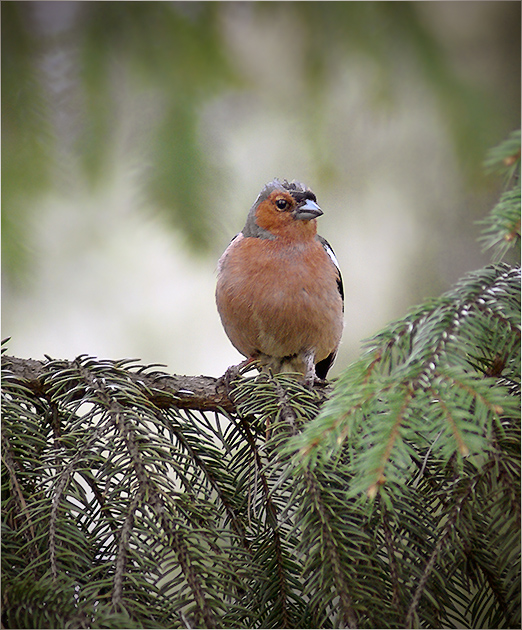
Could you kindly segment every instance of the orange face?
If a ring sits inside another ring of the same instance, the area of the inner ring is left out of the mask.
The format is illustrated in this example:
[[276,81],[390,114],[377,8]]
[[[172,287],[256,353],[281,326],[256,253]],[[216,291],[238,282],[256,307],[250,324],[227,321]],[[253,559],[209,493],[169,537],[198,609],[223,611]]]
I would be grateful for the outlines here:
[[292,240],[306,239],[312,237],[316,234],[316,219],[300,219],[297,215],[299,204],[290,193],[279,190],[275,190],[264,201],[260,203],[256,211],[256,223],[263,228],[278,236],[287,236],[292,238]]

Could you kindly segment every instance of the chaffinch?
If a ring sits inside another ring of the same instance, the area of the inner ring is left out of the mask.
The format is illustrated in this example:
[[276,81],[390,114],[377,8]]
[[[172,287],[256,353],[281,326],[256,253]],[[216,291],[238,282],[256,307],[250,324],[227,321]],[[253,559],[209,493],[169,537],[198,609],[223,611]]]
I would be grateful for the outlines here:
[[312,191],[300,182],[274,179],[263,188],[249,212],[244,228],[232,241],[219,260],[216,299],[218,311],[226,333],[235,348],[249,360],[256,360],[274,372],[300,372],[309,384],[316,377],[324,379],[335,358],[343,328],[343,289],[341,275],[334,253],[326,240],[317,234],[316,219],[323,214]]

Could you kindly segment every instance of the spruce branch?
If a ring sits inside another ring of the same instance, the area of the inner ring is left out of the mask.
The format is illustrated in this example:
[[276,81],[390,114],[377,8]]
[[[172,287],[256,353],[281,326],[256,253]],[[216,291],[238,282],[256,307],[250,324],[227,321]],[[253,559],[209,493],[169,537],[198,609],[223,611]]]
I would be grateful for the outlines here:
[[[128,380],[129,387],[134,386],[141,390],[149,402],[160,409],[172,407],[183,409],[192,409],[200,411],[235,412],[235,404],[229,396],[230,390],[223,377],[170,375],[154,368],[158,367],[143,365],[133,360],[100,360],[99,362],[120,372],[123,377]],[[64,378],[68,379],[68,370],[75,369],[78,362],[84,360],[86,355],[79,357],[74,361],[48,359],[44,361],[14,357],[4,354],[2,358],[2,370],[22,385],[38,395],[46,396],[50,388],[45,378],[49,369],[63,371]],[[314,390],[321,400],[325,400],[331,388],[328,383],[317,382],[314,386]],[[82,398],[83,391],[80,385],[75,392],[78,399]]]
[[[233,411],[234,407],[228,397],[226,389],[222,381],[214,377],[169,375],[154,369],[156,366],[144,366],[128,360],[112,361],[105,360],[103,364],[113,367],[115,371],[120,370],[122,375],[129,381],[129,387],[133,385],[141,389],[152,404],[162,409],[173,405],[180,408],[203,410],[218,410]],[[2,369],[10,373],[10,377],[15,379],[36,394],[44,396],[50,389],[45,377],[49,370],[63,370],[64,377],[67,378],[68,371],[75,368],[75,361],[49,360],[43,361],[2,355]],[[81,399],[83,391],[80,386],[76,391],[77,398]],[[78,357],[76,361],[80,361],[85,357]]]
[[499,352],[509,355],[516,383],[520,383],[520,370],[515,368],[520,356],[520,269],[499,263],[468,275],[450,292],[417,308],[405,318],[394,323],[367,343],[368,351],[339,378],[332,395],[317,416],[292,445],[306,461],[312,461],[322,444],[336,451],[348,439],[354,452],[353,464],[358,473],[352,492],[366,491],[373,497],[389,473],[392,480],[409,466],[410,458],[405,441],[417,434],[437,435],[446,422],[454,445],[445,438],[428,442],[435,450],[444,452],[447,459],[455,452],[465,455],[488,447],[484,427],[499,423],[501,415],[518,416],[518,402],[502,383],[502,378],[488,376],[485,369],[477,369],[477,356],[487,363],[492,363]]
[[499,172],[503,174],[506,182],[506,186],[511,185],[510,189],[505,191],[487,217],[479,223],[483,226],[482,234],[479,240],[482,244],[484,250],[493,249],[495,261],[500,261],[509,250],[520,247],[521,227],[521,195],[520,172],[521,148],[521,131],[517,130],[511,134],[509,138],[490,151],[485,161],[485,168],[491,172]]
[[131,502],[120,533],[117,554],[116,552],[114,579],[112,595],[112,606],[114,610],[118,611],[122,604],[122,597],[124,585],[124,572],[126,560],[126,556],[128,552],[128,545],[137,510],[144,496],[145,492],[144,488],[140,488]]
[[397,551],[394,542],[394,538],[391,529],[389,515],[384,504],[382,511],[382,525],[390,569],[390,575],[392,583],[392,596],[391,603],[394,608],[399,609],[401,602],[399,578],[396,555]]
[[[230,395],[236,405],[240,422],[248,437],[248,444],[254,454],[255,474],[260,483],[263,499],[261,513],[266,513],[266,524],[270,527],[262,536],[266,539],[258,549],[255,559],[268,578],[275,576],[277,580],[264,596],[274,602],[274,612],[278,610],[279,622],[273,613],[260,619],[264,626],[271,627],[273,623],[280,623],[285,627],[291,626],[292,620],[305,606],[295,587],[300,570],[293,548],[289,543],[292,538],[293,509],[285,488],[289,480],[288,457],[280,451],[280,446],[291,435],[295,435],[305,418],[316,415],[322,396],[303,386],[293,375],[274,375],[262,373],[252,378],[244,378],[235,382]],[[278,495],[285,497],[285,502],[277,502],[273,499]]]
[[[17,504],[17,513],[25,519],[27,526],[22,529],[25,536],[29,542],[34,543],[35,537],[35,530],[22,489],[22,485],[19,479],[19,467],[12,452],[9,442],[2,431],[2,454],[3,460],[9,473],[10,481],[14,490],[14,499]],[[37,550],[33,549],[33,556],[37,556]]]
[[313,472],[309,469],[304,471],[304,479],[306,484],[306,488],[311,498],[311,502],[320,522],[321,542],[325,545],[329,563],[332,573],[335,586],[335,592],[339,599],[339,605],[341,613],[340,618],[343,627],[354,628],[358,628],[357,617],[354,608],[348,585],[344,577],[343,563],[338,550],[333,531],[328,514],[321,499],[319,485]]
[[484,163],[484,167],[486,171],[499,173],[509,177],[513,175],[516,169],[517,164],[520,165],[521,137],[521,130],[515,130],[503,141],[496,146],[489,150]]
[[455,525],[456,519],[461,509],[463,503],[468,497],[471,491],[471,483],[466,490],[462,492],[453,506],[444,526],[439,535],[436,543],[427,561],[416,588],[411,599],[406,616],[405,623],[405,627],[409,628],[413,628],[417,627],[419,620],[417,614],[417,610],[423,594],[430,578],[436,562],[437,562],[446,542],[451,530]]

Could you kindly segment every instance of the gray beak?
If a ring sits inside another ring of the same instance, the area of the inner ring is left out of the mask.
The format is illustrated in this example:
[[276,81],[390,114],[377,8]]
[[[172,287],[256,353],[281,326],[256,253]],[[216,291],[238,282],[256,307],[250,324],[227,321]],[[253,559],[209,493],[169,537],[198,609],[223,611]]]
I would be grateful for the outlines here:
[[317,218],[323,214],[323,212],[319,206],[313,200],[307,199],[304,204],[299,206],[294,212],[295,219],[305,220],[309,220]]

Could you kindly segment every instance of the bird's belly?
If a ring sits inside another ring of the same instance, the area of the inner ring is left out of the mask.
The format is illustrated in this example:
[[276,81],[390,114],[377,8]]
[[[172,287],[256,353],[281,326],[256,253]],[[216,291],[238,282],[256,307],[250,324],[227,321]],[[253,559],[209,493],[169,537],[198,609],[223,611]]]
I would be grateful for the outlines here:
[[341,333],[342,321],[338,296],[320,286],[313,286],[303,281],[298,288],[292,283],[286,287],[282,285],[279,290],[253,296],[252,307],[252,318],[257,337],[257,350],[265,355],[284,357],[311,350],[316,357],[316,361],[326,357],[336,346]]

